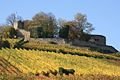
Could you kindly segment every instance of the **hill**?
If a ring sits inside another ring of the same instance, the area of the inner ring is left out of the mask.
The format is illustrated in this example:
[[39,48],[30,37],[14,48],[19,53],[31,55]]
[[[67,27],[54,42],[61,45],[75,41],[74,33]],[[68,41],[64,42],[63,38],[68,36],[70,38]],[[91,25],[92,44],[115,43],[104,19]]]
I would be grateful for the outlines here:
[[[23,48],[24,49],[19,48],[21,49],[14,48],[16,49],[10,48],[12,49],[6,48],[2,48],[0,51],[0,75],[1,73],[0,79],[7,80],[11,78],[11,80],[16,80],[17,78],[26,80],[29,79],[37,79],[39,80],[43,78],[43,80],[45,79],[51,80],[49,79],[58,80],[62,79],[64,80],[68,79],[69,80],[91,80],[95,79],[108,80],[119,80],[120,78],[120,66],[119,64],[120,60],[119,53],[115,54],[105,54],[97,52],[91,51],[85,48],[80,48],[72,46],[66,45],[45,44],[40,43],[28,42],[22,46]],[[63,67],[67,69],[73,69],[75,70],[75,74],[74,76],[72,75],[60,77],[60,75],[54,76],[50,74],[50,77],[44,77],[41,72],[43,71],[46,72],[50,70],[58,70],[59,67]],[[40,76],[36,76],[37,73],[40,73]]]

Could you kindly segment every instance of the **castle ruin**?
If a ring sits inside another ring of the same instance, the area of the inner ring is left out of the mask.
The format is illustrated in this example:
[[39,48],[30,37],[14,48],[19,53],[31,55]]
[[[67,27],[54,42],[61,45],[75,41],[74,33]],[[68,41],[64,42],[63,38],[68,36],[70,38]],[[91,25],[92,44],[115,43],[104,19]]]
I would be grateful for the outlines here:
[[30,32],[28,31],[26,31],[23,29],[24,25],[24,21],[18,21],[14,23],[14,27],[17,32],[17,36],[20,37],[25,38],[25,40],[33,40],[36,41],[34,40],[39,41],[43,42],[41,41],[48,42],[56,42],[58,44],[67,44],[65,43],[71,44],[75,46],[85,47],[89,47],[96,48],[103,51],[107,53],[114,53],[118,52],[114,47],[106,45],[106,37],[102,35],[90,35],[90,40],[88,42],[79,40],[77,39],[75,39],[71,41],[65,40],[67,39],[57,38],[37,38],[39,39],[30,38]]
[[89,42],[90,42],[100,45],[104,45],[102,46],[106,45],[106,37],[101,35],[91,35]]
[[22,21],[16,21],[14,24],[14,28],[17,32],[17,37],[24,38],[26,39],[24,40],[29,40],[30,38],[30,32],[23,29],[24,25],[24,22]]

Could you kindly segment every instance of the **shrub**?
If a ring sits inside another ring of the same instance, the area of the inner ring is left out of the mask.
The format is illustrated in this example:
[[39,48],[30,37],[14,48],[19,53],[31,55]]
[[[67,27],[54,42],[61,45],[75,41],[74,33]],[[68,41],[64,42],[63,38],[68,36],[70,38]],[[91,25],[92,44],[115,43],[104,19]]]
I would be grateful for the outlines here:
[[59,73],[62,77],[64,73],[66,75],[72,74],[73,76],[75,72],[75,70],[73,69],[64,69],[63,67],[59,67]]
[[2,42],[2,47],[6,48],[10,48],[10,44],[9,41],[6,40]]
[[49,74],[51,74],[47,71],[48,72],[42,71],[41,74],[47,77],[49,77]]
[[58,74],[57,70],[52,71],[54,70],[49,70],[49,72],[55,76]]
[[13,38],[17,35],[17,31],[12,27],[4,27],[2,37],[5,38]]
[[24,38],[22,38],[22,39],[15,43],[14,48],[21,48],[23,44],[27,43],[29,41],[24,41]]
[[53,44],[57,44],[57,42],[51,41],[48,43]]

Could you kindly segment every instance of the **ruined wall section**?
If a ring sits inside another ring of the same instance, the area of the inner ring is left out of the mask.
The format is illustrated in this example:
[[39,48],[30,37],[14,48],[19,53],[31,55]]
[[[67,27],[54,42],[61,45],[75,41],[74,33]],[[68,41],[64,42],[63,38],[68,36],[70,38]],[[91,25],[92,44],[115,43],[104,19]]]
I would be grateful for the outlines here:
[[30,38],[31,41],[35,41],[44,43],[48,43],[53,42],[59,44],[66,44],[66,43],[65,39],[59,38],[35,38],[37,39],[33,38]]
[[30,38],[30,32],[25,30],[23,30],[24,24],[25,23],[21,21],[17,21],[14,23],[14,27],[17,32],[17,37],[21,37],[22,39],[22,37],[26,39],[24,40],[29,40]]
[[78,39],[72,41],[72,45],[84,47],[90,47],[95,48],[103,51],[100,52],[104,51],[105,52],[106,50],[106,53],[114,53],[118,52],[114,47],[106,45],[101,45],[95,44],[91,42],[88,42],[77,40]]
[[91,39],[88,41],[94,43],[95,44],[102,45],[106,45],[106,37],[101,35],[91,35]]
[[114,53],[118,52],[114,47],[106,45],[100,45],[102,44],[99,45],[92,42],[89,42],[78,40],[79,39],[69,40],[61,38],[35,38],[37,39],[33,38],[28,39],[31,41],[41,42],[42,43],[47,43],[54,42],[61,45],[62,44],[69,44],[75,46],[86,47],[94,49],[96,51],[95,49],[100,50],[102,50],[100,52],[104,51],[102,52],[106,53]]
[[31,32],[27,31],[21,29],[18,31],[18,35],[25,38],[25,40],[29,40],[30,38],[30,33]]

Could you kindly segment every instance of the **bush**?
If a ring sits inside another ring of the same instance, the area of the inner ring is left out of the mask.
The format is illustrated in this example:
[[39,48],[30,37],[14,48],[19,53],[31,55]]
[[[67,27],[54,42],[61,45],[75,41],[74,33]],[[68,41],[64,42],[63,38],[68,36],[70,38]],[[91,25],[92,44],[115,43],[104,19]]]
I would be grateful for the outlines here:
[[52,71],[54,70],[49,70],[49,72],[55,76],[58,74],[57,70]]
[[48,43],[53,44],[59,44],[57,42],[51,41]]
[[41,74],[47,77],[49,77],[49,74],[51,74],[47,71],[48,72],[42,71]]
[[28,42],[29,41],[24,41],[24,38],[22,38],[22,39],[15,43],[14,48],[22,48],[22,45]]
[[10,44],[9,41],[6,40],[2,42],[2,47],[6,48],[10,48]]
[[17,31],[12,27],[5,27],[4,26],[3,31],[2,37],[5,38],[13,38],[17,35]]
[[66,75],[72,74],[73,76],[75,72],[75,70],[73,69],[64,69],[63,67],[59,67],[59,73],[62,77],[64,73]]

